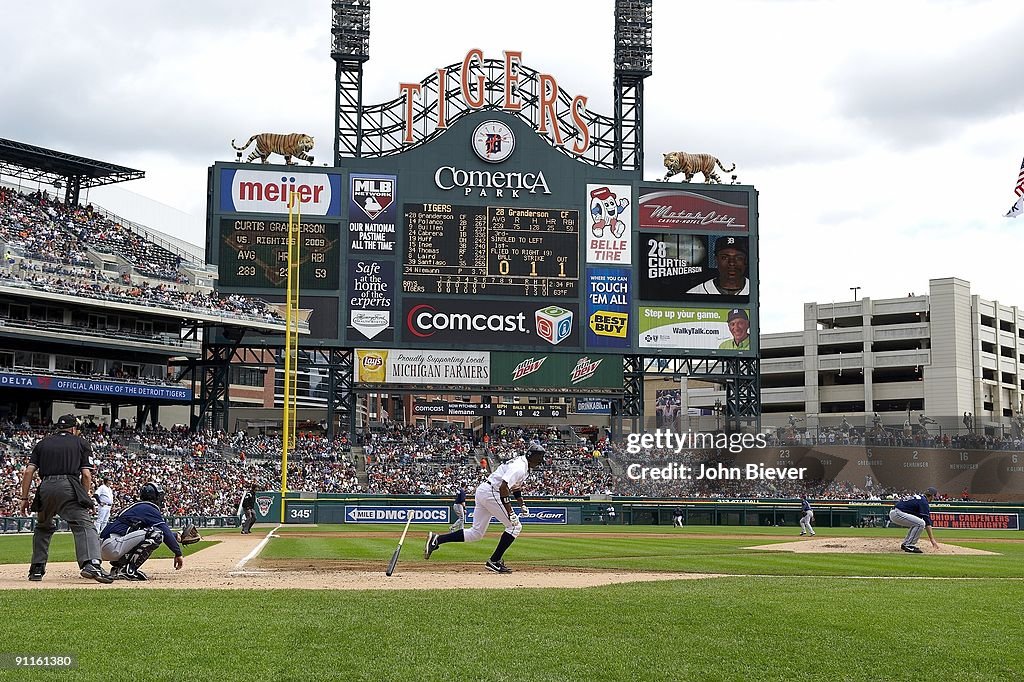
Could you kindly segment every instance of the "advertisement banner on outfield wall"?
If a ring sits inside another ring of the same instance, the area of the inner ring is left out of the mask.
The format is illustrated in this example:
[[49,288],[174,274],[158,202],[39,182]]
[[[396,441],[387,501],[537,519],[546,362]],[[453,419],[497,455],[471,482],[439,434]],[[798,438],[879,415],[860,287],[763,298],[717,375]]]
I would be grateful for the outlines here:
[[312,172],[290,168],[275,171],[235,168],[221,168],[219,179],[220,210],[225,213],[251,213],[288,216],[289,210],[289,198],[294,191],[299,197],[302,216],[341,216],[341,174],[326,172]]
[[933,509],[931,515],[934,528],[962,529],[1020,530],[1018,514],[1014,513],[959,513],[937,512]]
[[[519,514],[520,521],[525,524],[567,524],[568,513],[566,507],[529,507],[530,511],[525,514]],[[473,517],[475,508],[467,508],[466,515],[466,524],[473,524]],[[489,523],[498,523],[496,518],[492,517]],[[513,504],[514,510],[518,511]]]
[[691,308],[641,306],[638,313],[639,321],[639,344],[641,348],[688,349],[735,351],[746,354],[752,350],[752,338],[757,332],[751,328],[748,308],[695,307]]
[[453,384],[486,386],[491,383],[491,353],[487,351],[429,351],[386,349],[356,349],[355,381],[361,383],[418,384]]
[[623,366],[621,357],[616,355],[508,352],[493,352],[492,357],[492,385],[547,388],[596,388],[621,390],[623,383]]
[[413,513],[412,524],[450,523],[450,506],[421,506],[410,508],[402,507],[380,506],[346,505],[344,519],[346,523],[369,523],[373,524],[392,523],[406,523],[409,511]]

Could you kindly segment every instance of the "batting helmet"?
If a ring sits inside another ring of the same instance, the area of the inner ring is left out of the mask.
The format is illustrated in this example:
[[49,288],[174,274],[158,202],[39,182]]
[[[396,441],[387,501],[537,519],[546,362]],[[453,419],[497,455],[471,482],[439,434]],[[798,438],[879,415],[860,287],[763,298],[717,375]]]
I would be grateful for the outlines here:
[[140,489],[139,496],[141,500],[151,502],[155,504],[159,507],[163,505],[165,498],[165,492],[161,486],[155,482],[149,482]]
[[542,459],[546,453],[546,450],[541,444],[534,442],[529,447],[527,451],[527,457],[530,459]]

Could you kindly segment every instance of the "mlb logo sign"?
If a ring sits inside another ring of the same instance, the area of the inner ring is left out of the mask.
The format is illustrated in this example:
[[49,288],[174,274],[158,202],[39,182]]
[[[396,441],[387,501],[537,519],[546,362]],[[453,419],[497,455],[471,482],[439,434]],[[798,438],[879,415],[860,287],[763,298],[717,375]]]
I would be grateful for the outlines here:
[[573,312],[557,306],[550,306],[535,312],[537,335],[554,345],[569,337],[572,331]]
[[359,208],[369,220],[373,221],[390,207],[394,201],[395,187],[395,181],[388,177],[362,176],[353,176],[351,180],[351,202]]

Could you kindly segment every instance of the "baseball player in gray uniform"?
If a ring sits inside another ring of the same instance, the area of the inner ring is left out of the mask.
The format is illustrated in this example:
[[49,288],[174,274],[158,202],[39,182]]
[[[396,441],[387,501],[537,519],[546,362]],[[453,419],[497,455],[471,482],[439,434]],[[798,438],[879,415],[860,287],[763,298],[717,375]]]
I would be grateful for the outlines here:
[[812,526],[814,515],[813,510],[805,494],[801,496],[801,516],[799,522],[801,529],[800,536],[808,535],[815,536],[816,534]]
[[428,533],[424,554],[425,560],[444,543],[451,542],[474,542],[483,538],[486,533],[491,517],[497,518],[505,528],[493,553],[485,565],[488,570],[505,575],[513,571],[502,562],[503,554],[520,534],[522,527],[518,516],[513,510],[510,500],[514,497],[520,505],[520,511],[524,514],[528,513],[528,509],[523,502],[521,489],[530,471],[543,463],[546,449],[537,442],[529,446],[527,453],[502,464],[483,482],[476,489],[473,525],[468,529],[462,529],[442,535]]
[[466,486],[465,482],[460,482],[459,486],[459,490],[452,505],[454,518],[454,522],[450,526],[448,531],[452,532],[465,528],[466,510]]

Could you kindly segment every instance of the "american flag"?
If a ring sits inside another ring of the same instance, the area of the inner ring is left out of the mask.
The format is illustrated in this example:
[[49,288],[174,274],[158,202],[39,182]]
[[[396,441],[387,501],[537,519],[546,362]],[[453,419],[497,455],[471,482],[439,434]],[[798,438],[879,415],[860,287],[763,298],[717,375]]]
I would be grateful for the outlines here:
[[1016,217],[1024,213],[1024,163],[1023,161],[1019,172],[1014,191],[1018,198],[1005,217]]

